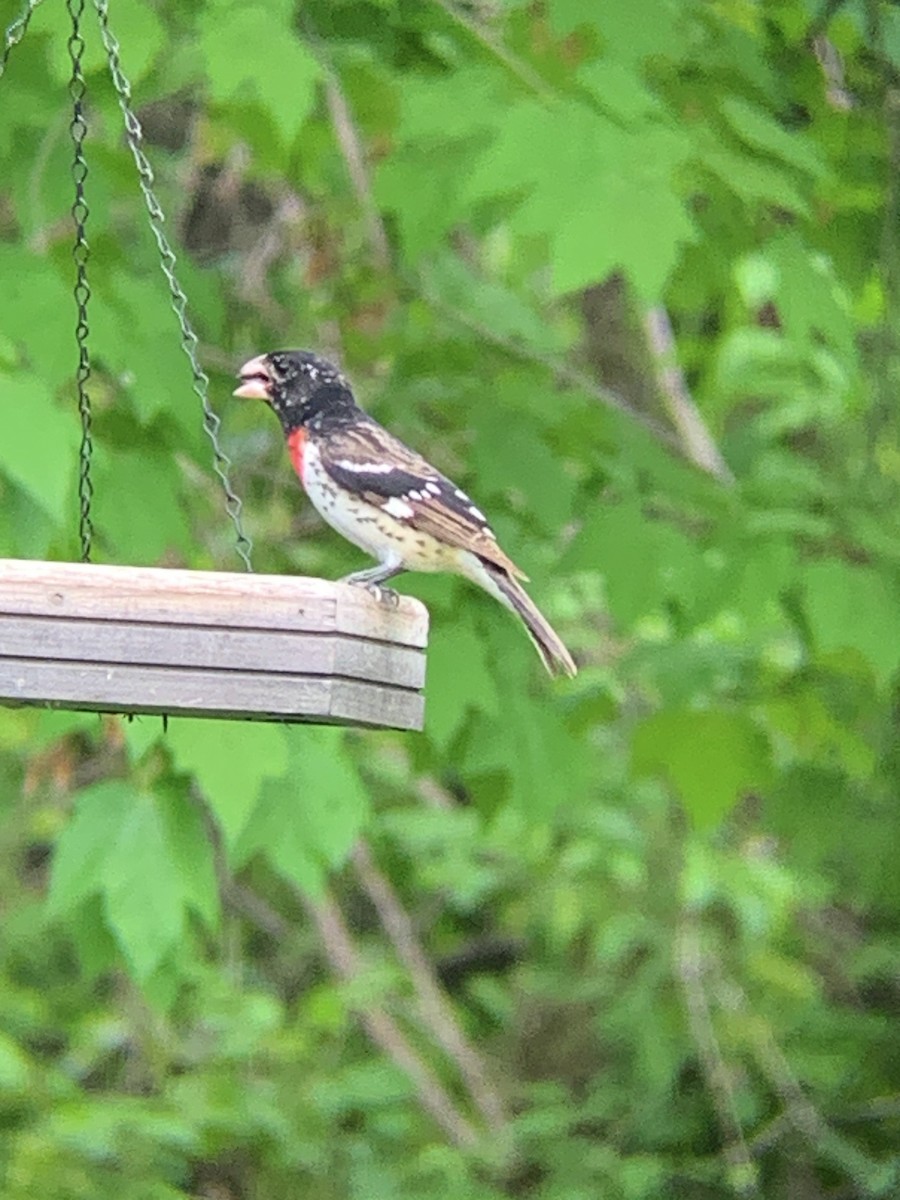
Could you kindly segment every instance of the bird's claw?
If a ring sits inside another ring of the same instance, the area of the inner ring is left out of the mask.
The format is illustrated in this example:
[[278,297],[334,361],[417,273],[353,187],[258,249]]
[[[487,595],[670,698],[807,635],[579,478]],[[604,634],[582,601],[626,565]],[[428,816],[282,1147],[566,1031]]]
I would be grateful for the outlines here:
[[357,587],[362,587],[379,602],[394,608],[398,607],[401,598],[396,591],[374,581],[356,578],[349,576],[338,581]]
[[400,599],[399,592],[376,583],[370,583],[365,585],[370,594],[380,603],[382,603],[392,608],[398,608]]

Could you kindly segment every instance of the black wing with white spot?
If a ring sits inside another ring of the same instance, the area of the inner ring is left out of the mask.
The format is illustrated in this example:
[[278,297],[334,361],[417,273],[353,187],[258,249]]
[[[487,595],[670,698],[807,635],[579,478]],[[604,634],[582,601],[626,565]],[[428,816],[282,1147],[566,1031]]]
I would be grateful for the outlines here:
[[361,497],[412,528],[451,546],[468,550],[521,578],[527,578],[500,548],[485,516],[465,492],[369,417],[349,427],[330,433],[320,447],[321,464],[338,486]]

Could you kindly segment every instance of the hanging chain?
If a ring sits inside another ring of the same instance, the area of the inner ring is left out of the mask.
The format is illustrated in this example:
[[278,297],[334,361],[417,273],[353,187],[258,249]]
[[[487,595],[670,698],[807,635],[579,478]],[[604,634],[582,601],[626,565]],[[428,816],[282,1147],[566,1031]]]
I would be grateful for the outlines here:
[[91,475],[92,440],[91,435],[91,405],[87,387],[91,372],[88,344],[88,304],[91,294],[87,276],[87,265],[90,253],[85,231],[89,211],[85,196],[85,182],[89,172],[83,150],[87,129],[84,110],[86,86],[82,66],[85,43],[81,33],[81,22],[86,0],[67,0],[72,30],[68,42],[72,71],[69,88],[72,101],[72,116],[70,131],[74,149],[74,156],[71,169],[75,188],[75,198],[71,210],[75,231],[75,238],[72,252],[76,267],[74,294],[77,312],[75,334],[78,351],[76,382],[82,433],[79,455],[79,531],[82,562],[90,562],[93,530],[90,513],[93,490]]
[[182,348],[189,361],[193,378],[193,389],[201,403],[203,414],[203,427],[213,447],[213,467],[225,493],[225,509],[234,527],[237,551],[247,571],[252,571],[251,555],[252,542],[244,530],[241,516],[242,502],[233,489],[229,478],[230,460],[222,449],[219,439],[221,420],[210,404],[208,397],[209,381],[199,362],[197,354],[198,339],[187,315],[187,298],[175,274],[176,258],[163,229],[165,217],[153,188],[154,178],[152,169],[142,147],[143,133],[141,125],[131,106],[131,85],[121,69],[119,44],[109,27],[108,0],[94,0],[99,19],[102,40],[106,51],[111,75],[124,121],[127,142],[136,166],[150,224],[160,255],[160,265],[168,283],[172,306],[180,327]]
[[34,11],[43,0],[26,0],[26,5],[20,16],[13,21],[5,30],[2,49],[0,53],[0,78],[4,74],[12,48],[22,40],[26,32]]

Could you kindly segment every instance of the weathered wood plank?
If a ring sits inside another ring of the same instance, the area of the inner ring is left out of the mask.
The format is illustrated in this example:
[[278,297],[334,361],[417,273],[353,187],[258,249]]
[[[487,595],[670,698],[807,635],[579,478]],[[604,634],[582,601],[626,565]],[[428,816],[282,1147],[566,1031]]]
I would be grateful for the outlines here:
[[337,722],[420,730],[423,720],[423,685],[428,613],[416,600],[402,597],[396,606],[380,602],[362,589],[315,579],[60,563],[0,560],[0,703],[34,704],[95,710],[239,717],[243,719]]
[[414,598],[401,596],[396,607],[379,601],[361,588],[310,578],[68,563],[51,563],[26,560],[0,560],[0,613],[149,621],[171,624],[248,627],[308,632],[345,633],[407,646],[424,647],[427,641],[428,611]]
[[424,686],[425,652],[411,647],[328,633],[300,633],[292,631],[177,625],[82,618],[0,615],[0,656],[79,662],[207,668],[222,670],[250,670],[280,674],[324,675],[357,679],[415,689]]
[[424,700],[420,693],[366,682],[325,677],[283,676],[241,671],[211,671],[123,665],[109,666],[0,657],[0,699],[5,703],[40,703],[50,707],[176,715],[339,723],[414,730],[423,728]]

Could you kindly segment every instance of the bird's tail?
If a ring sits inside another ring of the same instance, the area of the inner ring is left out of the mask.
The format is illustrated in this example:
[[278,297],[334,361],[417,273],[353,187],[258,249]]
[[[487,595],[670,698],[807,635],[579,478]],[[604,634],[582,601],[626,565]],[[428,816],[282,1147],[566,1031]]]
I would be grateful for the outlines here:
[[563,674],[575,676],[577,668],[567,648],[520,584],[507,571],[491,562],[481,558],[480,562],[492,587],[488,586],[483,579],[479,580],[498,600],[521,618],[548,672],[553,676]]

